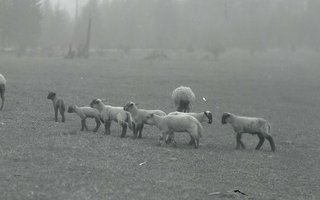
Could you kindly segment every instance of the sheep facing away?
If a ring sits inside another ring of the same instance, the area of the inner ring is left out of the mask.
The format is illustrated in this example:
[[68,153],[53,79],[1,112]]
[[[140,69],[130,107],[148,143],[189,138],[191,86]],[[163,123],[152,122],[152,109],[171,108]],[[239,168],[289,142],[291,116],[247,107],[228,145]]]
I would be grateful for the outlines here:
[[[142,138],[142,132],[144,125],[144,124],[155,125],[153,124],[147,123],[147,116],[152,113],[157,115],[162,116],[166,115],[166,113],[160,110],[151,110],[139,109],[135,103],[130,101],[131,102],[127,102],[124,107],[124,110],[129,112],[131,115],[135,124],[134,133],[134,137],[137,137],[137,134],[139,139],[140,138]],[[138,133],[138,131],[139,132],[139,136]]]
[[275,146],[274,141],[271,135],[270,130],[271,127],[269,122],[266,120],[262,118],[253,118],[249,117],[239,116],[229,113],[223,113],[221,120],[221,123],[224,124],[229,123],[237,134],[236,139],[237,142],[236,149],[240,149],[240,147],[244,149],[245,149],[245,146],[241,139],[243,133],[248,133],[253,135],[257,135],[259,138],[259,142],[255,149],[258,150],[260,149],[266,138],[269,142],[271,147],[271,149],[274,153],[275,149]]
[[3,75],[1,73],[0,76],[0,96],[2,101],[1,105],[0,110],[2,110],[4,106],[5,96],[4,97],[6,82],[7,82]]
[[[212,122],[212,117],[213,119],[212,115],[213,116],[211,111],[206,111],[198,113],[193,113],[195,112],[189,113],[180,112],[174,111],[176,112],[172,112],[167,115],[189,115],[195,117],[200,123],[207,122],[209,124],[213,123]],[[169,143],[172,141],[172,137],[170,134],[170,136],[166,142]],[[189,143],[191,145],[195,144],[194,143],[194,140],[192,140],[192,137]]]
[[69,106],[67,112],[70,113],[76,113],[81,119],[81,131],[84,131],[84,129],[88,131],[88,128],[86,124],[86,119],[89,118],[94,118],[96,122],[96,126],[93,132],[97,132],[101,124],[100,119],[100,114],[98,110],[87,106],[79,107],[75,105],[71,105],[73,106]]
[[116,107],[104,104],[101,99],[95,99],[91,101],[90,106],[91,107],[96,109],[99,111],[101,120],[104,124],[105,128],[105,134],[108,135],[110,134],[110,130],[111,122],[114,121],[118,123],[122,128],[122,130],[121,137],[125,137],[127,131],[127,127],[128,127],[132,130],[134,130],[134,126],[131,115],[129,112],[123,110],[123,107]]
[[183,86],[180,86],[173,91],[172,96],[173,101],[177,111],[182,112],[190,112],[192,108],[192,104],[193,104],[195,100],[195,96],[191,88]]
[[[185,132],[189,133],[190,137],[195,141],[194,145],[195,149],[199,147],[199,141],[203,129],[202,126],[198,120],[193,117],[189,115],[173,115],[159,116],[155,114],[151,113],[153,114],[148,114],[147,119],[147,123],[149,123],[153,124],[158,127],[161,133],[159,139],[159,145],[161,145],[161,141],[165,142],[170,135],[174,136],[173,132]],[[176,143],[173,136],[172,140],[174,145],[176,145]]]
[[55,122],[59,121],[58,120],[58,111],[59,111],[62,117],[62,122],[65,122],[65,116],[64,114],[65,110],[65,106],[64,102],[61,98],[57,98],[56,93],[52,92],[48,92],[50,93],[48,94],[47,99],[48,99],[52,100],[55,116]]

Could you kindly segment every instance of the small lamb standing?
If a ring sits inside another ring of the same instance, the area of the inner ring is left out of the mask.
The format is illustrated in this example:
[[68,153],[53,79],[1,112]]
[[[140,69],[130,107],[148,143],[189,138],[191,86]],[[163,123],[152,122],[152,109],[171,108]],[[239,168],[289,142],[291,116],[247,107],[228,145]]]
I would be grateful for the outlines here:
[[240,147],[244,149],[245,149],[245,144],[241,141],[241,137],[243,133],[248,133],[253,135],[257,135],[259,138],[259,142],[255,149],[259,150],[263,144],[265,139],[269,141],[271,148],[271,149],[274,153],[275,149],[275,144],[273,139],[270,134],[270,127],[271,129],[270,123],[266,120],[262,118],[253,118],[241,116],[239,116],[229,113],[223,113],[221,121],[222,125],[223,124],[229,123],[237,134],[236,139],[237,142],[236,149],[240,149]]
[[[167,115],[188,115],[192,116],[197,119],[200,123],[207,122],[209,124],[213,123],[212,122],[212,116],[213,116],[211,111],[206,111],[198,113],[192,113],[194,112],[188,113],[180,112],[174,111],[176,112],[172,112]],[[172,135],[170,135],[170,136],[166,142],[170,143],[172,139]],[[195,144],[194,143],[194,140],[192,140],[192,137],[189,143],[191,145]]]
[[[144,125],[144,124],[155,125],[147,123],[147,116],[152,113],[157,115],[162,116],[166,115],[166,113],[160,110],[152,110],[138,109],[138,108],[135,103],[130,101],[129,103],[128,101],[124,107],[124,110],[129,112],[131,115],[135,123],[134,133],[134,137],[137,137],[138,134],[138,139],[139,138],[142,138],[142,132]],[[139,136],[138,133],[139,131]]]
[[50,93],[48,94],[47,99],[48,99],[52,100],[55,116],[55,122],[59,121],[58,120],[58,109],[62,117],[62,122],[65,122],[65,114],[64,116],[65,108],[64,102],[61,98],[57,98],[56,95],[56,93],[52,92],[48,92]]
[[2,101],[1,105],[0,110],[2,110],[4,106],[5,96],[4,97],[6,82],[7,82],[3,75],[1,73],[0,76],[0,96]]
[[103,123],[104,123],[105,127],[105,134],[108,135],[110,134],[110,130],[111,122],[114,121],[118,123],[122,128],[122,132],[120,137],[125,137],[128,126],[132,131],[134,125],[132,121],[132,118],[130,113],[126,111],[124,111],[123,107],[116,107],[104,104],[101,99],[95,99],[91,101],[90,106],[92,108],[94,108],[98,110],[100,114],[100,118]]
[[[161,133],[160,137],[159,138],[159,145],[161,145],[161,141],[165,142],[167,138],[170,134],[174,136],[173,132],[185,132],[189,133],[190,137],[195,141],[194,145],[195,149],[199,147],[199,141],[203,129],[202,126],[198,120],[191,116],[187,115],[173,115],[159,116],[155,114],[151,113],[153,114],[148,114],[147,119],[147,123],[154,124],[158,127]],[[173,139],[173,144],[176,145],[176,143],[173,136],[172,141]]]
[[191,88],[183,86],[180,86],[174,90],[172,94],[172,98],[174,102],[176,109],[180,112],[190,112],[193,104],[195,100],[195,96]]
[[100,114],[98,110],[87,106],[79,107],[75,105],[73,105],[68,107],[68,113],[76,113],[81,119],[81,131],[84,131],[85,128],[88,132],[88,128],[86,124],[86,119],[89,118],[94,118],[96,122],[96,126],[93,132],[97,132],[101,124],[100,119]]

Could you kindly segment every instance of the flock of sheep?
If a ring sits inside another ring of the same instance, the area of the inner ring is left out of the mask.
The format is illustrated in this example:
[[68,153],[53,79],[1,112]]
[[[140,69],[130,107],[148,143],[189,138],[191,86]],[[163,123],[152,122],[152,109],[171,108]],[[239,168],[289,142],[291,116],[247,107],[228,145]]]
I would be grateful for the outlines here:
[[[160,130],[159,144],[168,143],[176,144],[174,137],[174,132],[187,132],[190,136],[190,140],[189,144],[197,148],[199,147],[199,139],[201,138],[203,130],[201,123],[206,122],[212,124],[212,113],[208,111],[197,113],[190,112],[195,101],[195,96],[192,90],[188,87],[181,86],[173,90],[172,97],[177,111],[166,114],[166,113],[160,110],[151,110],[141,109],[133,102],[128,102],[123,106],[116,107],[109,105],[105,105],[104,100],[98,99],[93,99],[89,106],[80,107],[76,105],[68,106],[67,113],[75,113],[81,118],[81,131],[88,130],[86,123],[86,118],[94,118],[96,122],[96,126],[93,131],[96,132],[103,122],[105,129],[105,134],[109,136],[111,123],[113,121],[119,124],[122,128],[121,137],[126,137],[127,128],[132,129],[134,137],[141,138],[144,124],[155,126]],[[272,151],[275,151],[275,146],[270,130],[270,124],[267,120],[260,118],[255,118],[239,116],[229,113],[223,113],[221,119],[221,123],[225,124],[229,123],[233,128],[236,134],[236,149],[245,148],[245,146],[241,139],[243,133],[247,133],[258,136],[259,140],[256,150],[260,149],[266,139],[268,140]],[[65,122],[65,112],[66,108],[63,99],[57,97],[56,93],[50,91],[46,99],[52,100],[55,117],[55,121],[58,122],[58,111],[61,115],[61,121]],[[0,110],[2,110],[4,105],[4,97],[6,80],[2,74],[0,74],[0,96],[2,100]]]

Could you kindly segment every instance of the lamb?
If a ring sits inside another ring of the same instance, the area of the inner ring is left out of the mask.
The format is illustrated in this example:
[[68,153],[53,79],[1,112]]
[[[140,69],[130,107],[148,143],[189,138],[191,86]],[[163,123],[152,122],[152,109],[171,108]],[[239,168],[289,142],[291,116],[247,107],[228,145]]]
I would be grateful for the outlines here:
[[236,139],[237,142],[236,149],[240,149],[240,147],[244,149],[245,149],[245,144],[241,141],[241,137],[243,133],[248,133],[253,135],[257,135],[259,138],[259,142],[255,149],[259,150],[263,144],[265,139],[269,141],[271,148],[271,149],[274,153],[275,149],[275,146],[274,141],[270,133],[271,126],[269,122],[266,120],[262,118],[253,118],[249,117],[239,116],[229,113],[223,113],[221,120],[221,123],[224,124],[229,123],[237,134]]
[[212,112],[208,111],[206,111],[198,113],[190,113],[192,112],[188,113],[180,112],[174,111],[176,112],[172,112],[167,115],[178,115],[182,114],[189,115],[194,117],[201,123],[205,122],[207,121],[210,125],[212,122]]
[[[147,115],[147,123],[153,124],[158,127],[161,133],[161,135],[159,138],[159,145],[161,145],[161,140],[166,140],[169,135],[173,135],[173,132],[188,132],[191,138],[195,141],[194,145],[195,149],[199,147],[199,141],[203,129],[202,126],[199,121],[195,118],[189,115],[173,115],[159,116],[155,114],[152,113]],[[177,145],[173,137],[173,145]]]
[[86,119],[89,118],[94,118],[96,122],[96,126],[93,132],[97,132],[101,124],[100,119],[100,114],[98,110],[87,106],[79,107],[75,105],[71,105],[73,106],[69,106],[67,111],[69,112],[67,113],[76,113],[81,119],[81,131],[84,131],[85,128],[88,132],[88,128],[86,124]]
[[123,110],[123,107],[116,107],[104,104],[101,99],[93,99],[90,104],[90,107],[98,110],[100,114],[100,118],[103,123],[104,123],[105,129],[105,134],[108,135],[110,134],[110,130],[111,122],[114,121],[118,123],[122,128],[122,132],[120,137],[125,137],[128,126],[132,131],[134,128],[134,124],[132,120],[131,114],[128,112]]
[[[162,116],[166,115],[166,113],[160,110],[152,110],[138,109],[135,103],[130,101],[129,103],[128,101],[124,107],[124,110],[129,112],[131,115],[135,123],[134,136],[135,137],[137,137],[138,131],[139,133],[138,138],[142,138],[142,132],[144,125],[144,124],[148,124],[146,121],[147,121],[147,115],[153,113],[157,115]],[[150,125],[155,125],[153,124],[149,124]]]
[[[207,122],[210,124],[212,123],[212,112],[208,111],[206,111],[198,113],[187,113],[179,112],[175,111],[177,112],[172,112],[167,115],[189,115],[195,117],[200,123]],[[166,142],[170,143],[172,139],[173,136],[171,134],[170,136]],[[194,144],[194,142],[191,137],[191,139],[189,143],[190,145]]]
[[180,86],[174,90],[172,94],[172,98],[174,102],[176,109],[180,112],[190,112],[193,104],[195,100],[195,96],[191,88],[183,86]]
[[54,92],[49,92],[48,97],[47,95],[47,99],[48,99],[52,100],[55,116],[55,122],[59,121],[58,120],[58,109],[62,117],[62,122],[65,122],[65,114],[64,116],[65,108],[64,102],[61,98],[57,98],[56,95],[56,93]]
[[6,82],[7,82],[3,75],[1,73],[0,76],[0,96],[2,101],[1,105],[0,110],[3,110],[5,98],[5,95],[4,97]]

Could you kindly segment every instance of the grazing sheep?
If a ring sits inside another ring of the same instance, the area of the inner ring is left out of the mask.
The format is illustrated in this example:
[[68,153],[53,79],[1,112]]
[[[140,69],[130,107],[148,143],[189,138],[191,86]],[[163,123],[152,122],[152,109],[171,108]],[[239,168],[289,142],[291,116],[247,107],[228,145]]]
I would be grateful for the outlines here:
[[[124,110],[130,112],[133,119],[135,123],[134,136],[136,138],[139,131],[139,135],[138,138],[142,138],[142,129],[143,131],[144,124],[148,124],[147,122],[147,115],[153,113],[157,115],[162,116],[166,115],[166,113],[160,110],[152,110],[138,109],[135,103],[133,102],[127,102],[125,106],[124,105]],[[149,124],[150,125],[155,125],[153,124]]]
[[105,127],[105,134],[109,135],[110,134],[110,130],[111,122],[114,121],[118,123],[122,128],[122,130],[121,137],[125,137],[128,126],[131,130],[134,130],[134,123],[133,125],[131,114],[123,109],[123,107],[114,107],[109,105],[105,105],[102,101],[101,99],[95,99],[90,103],[90,107],[97,109],[99,111],[101,120],[104,123]]
[[67,111],[69,112],[67,113],[76,113],[81,119],[81,130],[82,132],[85,128],[88,132],[88,128],[86,124],[86,118],[94,118],[96,122],[96,126],[93,132],[97,132],[101,124],[100,119],[100,114],[98,110],[87,106],[79,107],[75,105],[71,105],[73,106],[69,106]]
[[[167,137],[171,135],[175,136],[174,135],[173,132],[188,132],[191,138],[195,141],[194,145],[195,149],[199,147],[199,140],[201,136],[202,130],[202,126],[198,120],[193,117],[189,115],[173,115],[159,116],[155,114],[152,113],[147,115],[147,123],[155,124],[155,126],[157,126],[161,132],[161,136],[159,138],[159,144],[160,146],[162,140],[166,141]],[[173,144],[176,145],[176,143],[173,136],[172,141],[173,139]]]
[[177,111],[182,112],[190,112],[193,104],[195,100],[195,96],[192,90],[188,87],[180,86],[174,90],[172,94],[172,98],[176,107]]
[[0,96],[2,101],[1,105],[0,110],[2,110],[4,106],[5,96],[4,97],[6,82],[6,80],[2,74],[0,74]]
[[[195,117],[200,123],[207,122],[210,124],[212,123],[212,112],[208,111],[206,111],[198,113],[187,113],[179,112],[175,111],[177,112],[172,112],[167,115],[189,115]],[[170,143],[172,139],[173,136],[171,134],[170,136],[166,142]],[[194,140],[192,140],[192,137],[189,143],[191,145],[193,145],[194,144]]]
[[236,149],[240,149],[240,147],[244,149],[245,149],[245,146],[241,140],[241,137],[243,133],[248,133],[253,135],[257,135],[259,138],[259,142],[255,149],[259,150],[264,142],[265,138],[269,141],[271,148],[272,151],[275,151],[275,145],[273,139],[270,134],[270,124],[267,120],[260,118],[251,118],[247,117],[239,116],[229,113],[223,113],[221,121],[222,124],[230,123],[237,135],[236,140],[237,140],[237,144]]
[[56,95],[56,93],[52,92],[49,92],[48,97],[47,95],[47,99],[48,99],[52,100],[53,104],[53,106],[55,114],[55,122],[59,121],[58,120],[58,109],[62,117],[62,122],[65,122],[65,114],[64,116],[65,108],[64,102],[61,98],[57,98]]

